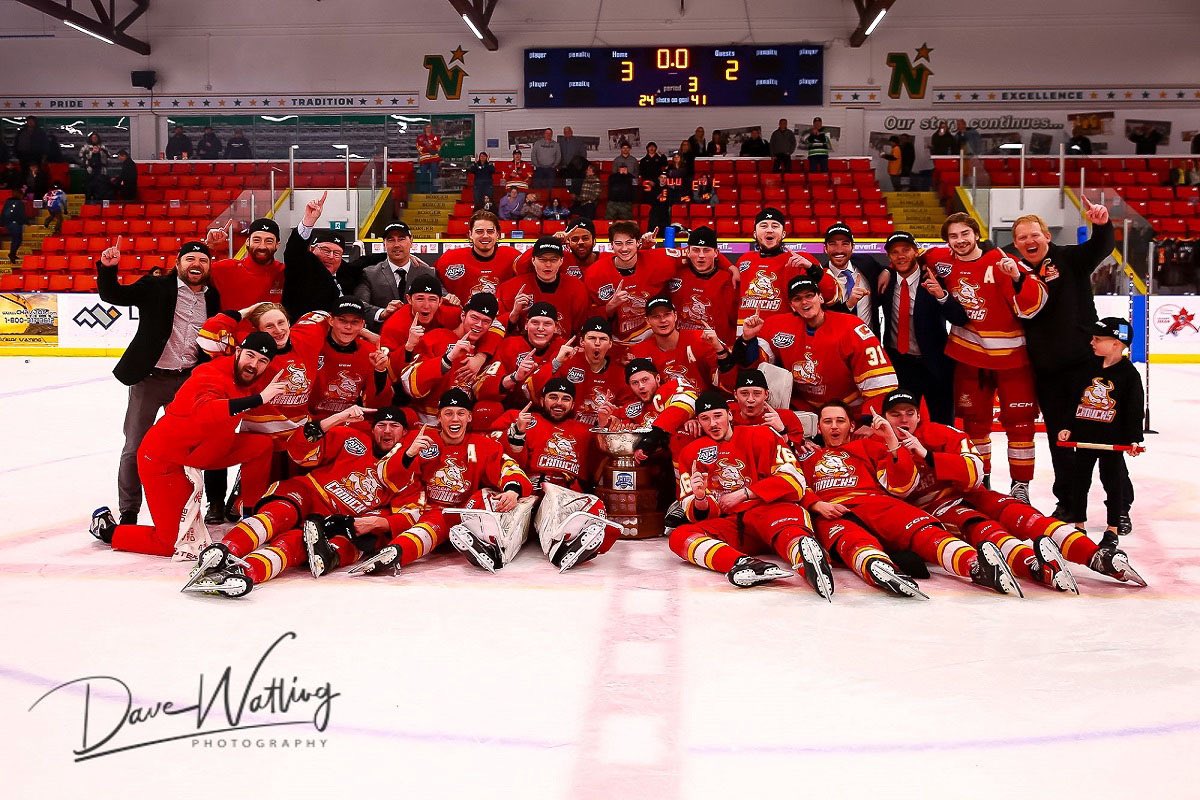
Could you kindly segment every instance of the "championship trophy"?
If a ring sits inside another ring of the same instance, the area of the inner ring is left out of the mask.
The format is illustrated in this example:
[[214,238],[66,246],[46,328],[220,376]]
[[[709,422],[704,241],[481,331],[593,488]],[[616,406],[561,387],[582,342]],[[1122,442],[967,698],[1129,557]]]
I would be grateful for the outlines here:
[[646,428],[630,430],[611,430],[593,427],[592,432],[598,436],[601,450],[608,455],[601,474],[597,494],[604,503],[608,518],[621,525],[625,538],[645,539],[662,536],[664,532],[664,511],[671,501],[675,483],[671,464],[652,458],[639,465],[633,455],[639,438],[650,430]]

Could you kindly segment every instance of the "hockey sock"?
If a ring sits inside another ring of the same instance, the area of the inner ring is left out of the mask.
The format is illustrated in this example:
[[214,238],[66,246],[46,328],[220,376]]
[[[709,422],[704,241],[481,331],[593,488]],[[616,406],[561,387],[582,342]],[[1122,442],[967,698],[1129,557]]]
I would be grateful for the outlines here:
[[981,420],[963,418],[964,428],[972,445],[979,454],[983,462],[983,470],[985,475],[991,475],[991,457],[992,453],[991,436],[992,419],[988,417]]
[[1034,578],[1029,560],[1035,559],[1033,549],[1022,540],[1014,536],[1000,524],[993,520],[982,520],[976,519],[967,524],[962,531],[964,539],[975,548],[985,541],[997,544],[1009,566],[1018,577]]
[[912,539],[912,550],[927,562],[941,565],[947,572],[963,577],[969,577],[972,568],[977,559],[977,551],[964,541],[933,525],[917,530]]
[[[845,523],[838,523],[831,527],[832,540],[830,546],[844,564],[870,585],[877,586],[867,570],[867,566],[872,558],[881,558],[895,566],[894,562],[880,549],[878,541],[869,533],[856,525],[852,526]],[[786,553],[781,553],[795,569],[801,566],[799,550],[799,536],[788,541]],[[896,572],[904,572],[897,567]]]
[[699,529],[693,524],[679,526],[672,531],[669,538],[670,549],[685,561],[710,570],[727,574],[744,554],[721,540],[711,536]]
[[1034,433],[1034,425],[1030,423],[1013,424],[1005,429],[1008,440],[1007,452],[1011,478],[1015,481],[1031,481],[1034,476],[1035,448],[1033,439]]
[[1092,556],[1099,548],[1086,534],[1076,530],[1073,526],[1054,520],[1052,521],[1057,524],[1049,534],[1067,560],[1078,564],[1089,565]]
[[302,532],[298,529],[292,529],[273,538],[266,547],[261,547],[246,555],[245,559],[250,565],[248,572],[255,584],[260,584],[277,576],[289,567],[304,563],[306,556]]
[[397,546],[400,550],[400,565],[407,565],[429,554],[434,549],[448,538],[448,527],[445,523],[435,526],[428,523],[419,523],[404,531],[392,540],[390,544]]
[[287,531],[297,523],[298,517],[294,508],[288,503],[281,501],[275,501],[265,504],[258,514],[239,521],[225,536],[223,542],[233,555],[241,557],[261,547],[275,536],[277,531]]
[[338,565],[344,567],[349,566],[358,562],[362,556],[361,552],[348,537],[341,535],[335,535],[329,538],[329,545],[338,553]]

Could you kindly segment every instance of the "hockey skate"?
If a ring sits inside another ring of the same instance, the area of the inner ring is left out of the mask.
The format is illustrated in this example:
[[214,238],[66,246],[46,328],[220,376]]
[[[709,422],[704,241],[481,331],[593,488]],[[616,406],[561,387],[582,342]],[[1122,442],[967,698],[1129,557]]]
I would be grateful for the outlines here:
[[594,558],[605,539],[606,525],[602,519],[593,518],[586,521],[580,529],[568,538],[560,539],[552,545],[547,555],[551,564],[559,568],[560,574],[580,563]]
[[682,505],[679,501],[674,501],[670,505],[664,515],[663,521],[664,527],[664,535],[668,535],[672,529],[686,523],[688,521]]
[[920,590],[916,582],[911,578],[896,572],[893,565],[882,558],[877,557],[870,560],[867,566],[867,572],[879,587],[897,596],[926,599],[930,598]]
[[89,531],[94,537],[106,544],[111,544],[113,536],[117,523],[109,507],[102,507],[95,510],[92,515]]
[[1148,586],[1147,582],[1133,569],[1129,562],[1128,555],[1117,547],[1118,542],[1116,534],[1107,531],[1102,537],[1099,548],[1093,555],[1088,565],[1090,569],[1101,574],[1106,575],[1123,582],[1131,582],[1143,587]]
[[1010,492],[1010,496],[1019,501],[1028,505],[1030,503],[1029,488],[1029,481],[1018,481],[1014,480],[1011,485]]
[[772,563],[748,556],[742,556],[735,563],[733,568],[727,573],[727,577],[734,586],[744,588],[786,577],[792,577],[794,573]]
[[190,571],[188,580],[180,591],[190,591],[191,587],[203,579],[221,571],[231,572],[235,570],[240,572],[242,568],[246,568],[250,565],[243,559],[230,553],[227,546],[222,543],[214,543],[205,548],[198,554],[196,566]]
[[235,598],[243,597],[251,591],[254,584],[252,578],[238,570],[229,570],[221,569],[203,576],[193,584],[189,584],[183,591],[190,592],[197,592]]
[[1032,546],[1034,554],[1029,565],[1034,575],[1042,584],[1060,591],[1079,594],[1078,586],[1069,569],[1066,561],[1055,542],[1048,536],[1040,536],[1033,539]]
[[364,574],[395,575],[399,574],[401,568],[399,563],[400,551],[396,545],[387,545],[373,556],[360,562],[348,570],[348,574]]
[[492,573],[503,566],[501,551],[497,545],[478,538],[466,525],[458,524],[449,528],[449,540],[454,548],[465,555],[469,562],[480,568]]
[[318,578],[330,572],[339,566],[339,555],[328,541],[328,529],[334,517],[327,518],[321,515],[314,514],[307,517],[302,525],[302,533],[308,560],[310,572],[314,578]]
[[1129,514],[1120,514],[1117,526],[1117,534],[1120,536],[1126,536],[1131,535],[1133,529],[1131,520]]
[[977,548],[978,557],[970,575],[972,582],[1006,595],[1013,595],[1023,598],[1023,592],[1005,560],[998,546],[991,542],[984,542]]
[[835,587],[832,570],[825,552],[815,538],[811,536],[804,536],[799,539],[801,563],[793,565],[793,569],[801,570],[805,579],[814,590],[823,598],[831,602]]

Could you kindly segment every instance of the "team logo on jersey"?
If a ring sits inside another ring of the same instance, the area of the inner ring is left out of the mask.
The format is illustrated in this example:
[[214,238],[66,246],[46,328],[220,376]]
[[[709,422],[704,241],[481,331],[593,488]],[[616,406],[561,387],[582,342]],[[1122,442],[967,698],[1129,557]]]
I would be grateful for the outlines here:
[[673,278],[668,280],[665,287],[667,293],[673,293],[679,291],[683,284],[682,280],[678,278]]
[[470,485],[466,478],[466,469],[458,460],[457,456],[451,455],[446,458],[442,465],[431,477],[426,488],[431,498],[438,501],[453,501],[469,489]]
[[1059,269],[1047,258],[1042,263],[1039,274],[1042,279],[1048,282],[1056,279],[1060,277]]
[[349,374],[344,370],[339,370],[336,379],[328,384],[327,389],[327,394],[343,400],[352,401],[358,397],[361,391],[359,380]]
[[715,446],[709,446],[700,449],[697,456],[698,462],[706,464],[711,464],[715,462],[718,454],[718,448]]
[[792,375],[795,382],[810,385],[816,385],[821,381],[817,371],[819,364],[813,357],[812,351],[806,350],[804,356],[804,360],[795,362],[791,368]]
[[486,276],[482,276],[474,287],[470,290],[469,295],[484,293],[495,294],[497,289],[498,284],[493,280]]
[[662,371],[663,379],[664,383],[672,381],[676,381],[685,386],[689,385],[688,373],[686,365],[675,363],[671,363],[664,367]]
[[869,340],[873,338],[874,334],[866,324],[862,324],[855,327],[854,331],[860,339]]
[[366,445],[360,440],[356,438],[348,438],[343,445],[346,452],[354,456],[362,456],[366,454],[367,450]]
[[1110,395],[1115,387],[1114,383],[1097,377],[1092,379],[1091,384],[1083,392],[1080,405],[1078,405],[1075,418],[1109,423],[1115,419],[1115,412],[1116,402]]
[[759,301],[778,300],[778,295],[776,289],[776,283],[777,277],[775,273],[760,270],[749,283],[745,291],[745,298],[750,301]]
[[599,299],[606,301],[611,299],[615,292],[615,288],[613,284],[609,283],[600,287],[597,293]]
[[644,407],[644,403],[641,401],[636,401],[626,405],[625,412],[627,418],[632,419],[640,415]]
[[952,270],[952,264],[948,262],[937,262],[934,267],[934,270],[937,276],[941,278],[945,278],[949,276]]
[[573,367],[569,369],[566,377],[569,382],[576,384],[582,383],[585,379],[586,376],[583,368]]
[[583,276],[582,270],[577,266],[569,266],[566,271],[567,275],[577,278],[582,280]]
[[435,458],[439,455],[440,449],[437,443],[435,443],[430,446],[421,450],[418,455],[422,459],[427,460]]
[[461,279],[466,273],[466,268],[464,264],[454,264],[447,267],[445,274],[446,278],[450,280],[454,280]]
[[714,470],[709,471],[709,484],[715,482],[719,492],[723,494],[742,489],[746,483],[742,472],[746,465],[741,459],[720,458],[717,462]]
[[709,324],[709,310],[711,306],[711,302],[699,294],[695,294],[691,299],[689,304],[684,308],[685,316],[689,318],[692,322],[701,323],[701,327],[711,327]]
[[786,348],[792,346],[795,341],[795,335],[781,332],[775,334],[771,339],[771,343],[774,347],[781,348]]
[[576,451],[576,443],[574,438],[567,435],[560,431],[555,431],[547,440],[544,446],[544,454],[538,459],[537,466],[541,468],[562,470],[572,474],[578,474],[580,470],[579,461]]
[[978,294],[980,286],[972,283],[964,279],[960,279],[958,287],[953,293],[961,305],[968,311],[983,309],[983,303]]
[[857,482],[852,468],[848,463],[849,456],[846,452],[834,451],[822,452],[820,461],[813,466],[814,482],[813,490],[818,491],[835,488],[853,487]]
[[332,480],[326,483],[324,487],[325,491],[341,502],[357,514],[362,514],[377,504],[381,486],[379,480],[372,474],[355,471],[340,480]]

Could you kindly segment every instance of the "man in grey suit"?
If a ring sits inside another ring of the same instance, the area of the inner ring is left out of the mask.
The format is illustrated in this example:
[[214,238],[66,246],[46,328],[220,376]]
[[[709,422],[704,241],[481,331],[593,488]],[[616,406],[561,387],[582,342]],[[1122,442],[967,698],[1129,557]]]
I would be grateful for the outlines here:
[[369,264],[363,271],[361,280],[351,293],[367,306],[367,328],[378,333],[385,319],[407,301],[408,287],[419,277],[437,277],[434,269],[411,253],[413,241],[411,231],[404,222],[393,222],[386,226],[383,232],[385,251],[382,258],[377,254],[369,255],[360,260]]

